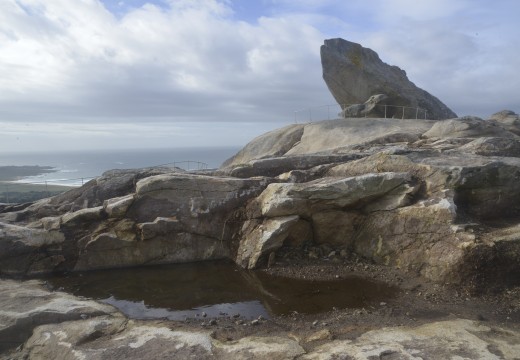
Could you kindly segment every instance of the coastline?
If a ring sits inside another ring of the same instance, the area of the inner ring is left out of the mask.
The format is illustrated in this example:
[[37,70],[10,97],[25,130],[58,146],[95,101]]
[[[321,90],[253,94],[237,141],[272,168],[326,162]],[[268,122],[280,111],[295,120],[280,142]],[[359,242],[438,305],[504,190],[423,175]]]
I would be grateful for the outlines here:
[[10,204],[13,203],[22,203],[34,201],[59,194],[74,188],[72,186],[37,184],[21,183],[10,181],[0,181],[0,203]]

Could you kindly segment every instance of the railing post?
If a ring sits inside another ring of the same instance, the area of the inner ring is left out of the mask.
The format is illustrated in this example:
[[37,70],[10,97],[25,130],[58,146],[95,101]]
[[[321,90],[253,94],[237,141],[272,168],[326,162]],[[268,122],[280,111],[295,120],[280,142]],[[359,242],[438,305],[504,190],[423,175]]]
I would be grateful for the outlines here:
[[404,116],[405,108],[403,105],[402,110],[403,108],[402,115],[402,119],[404,119]]
[[385,103],[384,108],[384,117],[386,120],[387,116],[387,106]]
[[418,119],[418,114],[419,108],[416,108],[416,112],[415,119]]

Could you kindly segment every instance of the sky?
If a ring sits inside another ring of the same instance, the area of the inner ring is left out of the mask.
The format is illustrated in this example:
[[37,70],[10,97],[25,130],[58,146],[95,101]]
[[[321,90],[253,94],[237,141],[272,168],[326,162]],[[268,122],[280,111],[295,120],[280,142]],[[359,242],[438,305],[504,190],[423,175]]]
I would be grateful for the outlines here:
[[323,107],[335,103],[323,80],[319,51],[324,39],[341,37],[375,50],[383,61],[404,69],[411,81],[439,98],[460,116],[473,114],[484,118],[504,108],[520,112],[520,27],[518,23],[520,1],[516,0],[225,0],[0,0],[0,152],[36,151],[62,151],[121,148],[162,148],[216,146],[241,146],[264,132],[293,123],[326,118],[337,112],[336,107]]

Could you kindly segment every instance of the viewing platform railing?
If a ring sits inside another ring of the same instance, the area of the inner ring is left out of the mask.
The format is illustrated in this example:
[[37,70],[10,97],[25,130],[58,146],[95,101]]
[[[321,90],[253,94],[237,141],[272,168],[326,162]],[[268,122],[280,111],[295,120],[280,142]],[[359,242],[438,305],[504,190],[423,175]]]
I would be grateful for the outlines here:
[[[359,104],[330,104],[326,105],[322,105],[298,110],[294,111],[294,123],[301,123],[342,118],[341,113],[345,108],[354,105],[361,105]],[[417,107],[411,107],[391,105],[376,105],[371,112],[377,111],[381,114],[380,117],[385,118],[414,119],[427,119],[427,110]],[[371,118],[375,116],[369,116],[359,116],[361,117]]]

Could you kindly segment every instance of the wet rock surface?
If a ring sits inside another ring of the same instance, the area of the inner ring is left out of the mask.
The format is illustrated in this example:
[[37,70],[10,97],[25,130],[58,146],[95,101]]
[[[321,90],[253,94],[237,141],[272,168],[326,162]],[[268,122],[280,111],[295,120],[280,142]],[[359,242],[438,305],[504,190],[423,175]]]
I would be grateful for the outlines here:
[[[494,308],[464,294],[459,295],[435,291],[432,284],[414,284],[412,279],[404,277],[400,280],[408,288],[406,296],[368,308],[337,310],[313,316],[295,313],[266,320],[261,317],[252,321],[244,321],[235,316],[206,320],[201,327],[200,320],[190,319],[183,321],[129,320],[109,306],[77,298],[61,292],[50,292],[36,281],[20,282],[0,280],[2,311],[2,334],[17,334],[17,338],[8,343],[4,341],[0,358],[11,359],[45,359],[49,358],[72,359],[139,359],[145,357],[161,358],[274,359],[328,359],[338,357],[362,359],[392,355],[397,358],[418,357],[433,359],[444,359],[453,356],[475,359],[516,359],[520,353],[520,331],[517,313],[511,312],[511,307],[500,305],[507,298],[495,297],[486,301],[497,301]],[[304,264],[309,274],[319,272],[335,274],[340,268],[316,263]],[[395,276],[376,266],[370,266],[369,273],[390,277]],[[285,271],[302,276],[297,267],[287,268],[279,265],[276,271]],[[17,331],[5,331],[15,327]],[[509,295],[514,298],[518,293]]]

